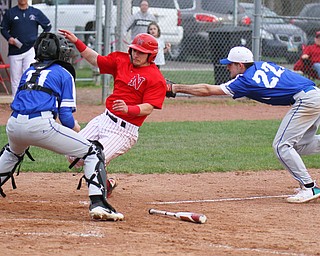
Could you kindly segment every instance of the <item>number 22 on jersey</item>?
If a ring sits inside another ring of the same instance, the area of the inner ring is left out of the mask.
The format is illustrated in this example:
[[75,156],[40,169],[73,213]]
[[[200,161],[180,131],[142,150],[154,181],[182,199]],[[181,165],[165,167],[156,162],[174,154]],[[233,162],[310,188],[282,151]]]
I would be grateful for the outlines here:
[[[265,62],[261,65],[261,69],[263,70],[257,70],[254,75],[252,79],[257,83],[259,84],[263,83],[266,88],[274,88],[277,84],[282,74],[285,70],[281,66],[277,71],[275,67],[266,62]],[[270,72],[272,73],[271,79],[270,76],[268,79],[268,72],[270,75],[269,71]]]

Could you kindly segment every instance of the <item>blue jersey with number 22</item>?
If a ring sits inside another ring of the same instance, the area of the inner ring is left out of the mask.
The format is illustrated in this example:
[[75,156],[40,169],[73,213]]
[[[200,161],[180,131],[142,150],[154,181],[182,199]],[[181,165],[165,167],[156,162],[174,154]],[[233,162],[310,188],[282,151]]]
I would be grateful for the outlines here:
[[255,62],[254,65],[249,68],[242,74],[224,84],[221,84],[221,88],[228,94],[233,96],[234,99],[238,98],[245,97],[264,103],[274,105],[290,105],[294,103],[293,96],[297,93],[304,90],[306,91],[314,88],[315,86],[314,82],[290,70],[270,62]]

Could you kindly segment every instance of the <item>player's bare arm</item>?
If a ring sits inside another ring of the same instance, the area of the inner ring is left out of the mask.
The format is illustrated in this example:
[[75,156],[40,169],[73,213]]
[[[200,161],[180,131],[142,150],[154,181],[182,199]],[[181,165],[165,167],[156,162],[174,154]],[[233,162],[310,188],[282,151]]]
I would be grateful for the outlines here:
[[82,129],[81,128],[77,120],[74,120],[75,124],[73,128],[74,131],[78,132]]
[[98,66],[97,63],[97,58],[99,54],[90,48],[88,47],[79,39],[71,32],[67,30],[61,29],[59,29],[59,32],[68,40],[75,45],[81,54],[83,58],[84,58],[92,65],[96,67]]
[[199,84],[190,85],[184,84],[174,84],[173,83],[172,88],[173,93],[179,93],[177,92],[189,94],[196,96],[204,96],[221,95],[225,95],[224,91],[221,89],[219,85]]

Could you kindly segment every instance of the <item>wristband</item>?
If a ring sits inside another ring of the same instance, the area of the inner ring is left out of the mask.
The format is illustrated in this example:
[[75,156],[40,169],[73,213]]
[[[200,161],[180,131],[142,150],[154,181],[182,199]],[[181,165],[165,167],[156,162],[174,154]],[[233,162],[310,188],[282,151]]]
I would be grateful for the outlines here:
[[132,106],[128,106],[128,114],[131,115],[136,116],[140,114],[140,107],[138,105],[134,105]]
[[174,89],[175,85],[173,83],[171,86],[171,90],[173,94],[176,94],[175,87]]
[[77,39],[77,41],[75,43],[76,48],[77,48],[80,53],[84,51],[87,47],[81,40]]

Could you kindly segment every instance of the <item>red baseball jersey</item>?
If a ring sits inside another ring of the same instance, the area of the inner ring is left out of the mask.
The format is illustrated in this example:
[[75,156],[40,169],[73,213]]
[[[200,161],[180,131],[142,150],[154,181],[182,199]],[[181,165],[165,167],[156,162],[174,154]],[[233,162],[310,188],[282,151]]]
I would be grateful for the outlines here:
[[320,63],[320,46],[315,44],[307,46],[306,46],[304,50],[303,49],[303,54],[306,54],[310,56],[310,59],[313,65],[315,63]]
[[149,103],[157,109],[161,109],[165,98],[166,90],[166,83],[163,76],[157,67],[153,63],[148,66],[140,67],[134,67],[131,62],[129,54],[122,52],[114,52],[106,56],[99,55],[97,59],[98,66],[101,74],[111,74],[114,79],[114,89],[112,94],[106,98],[106,108],[115,115],[137,126],[141,126],[147,116],[134,116],[112,110],[112,107],[114,100],[124,100],[127,105],[136,105],[145,103]]

